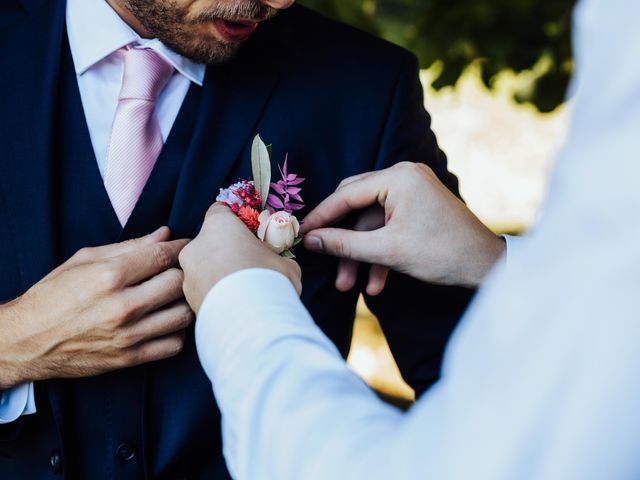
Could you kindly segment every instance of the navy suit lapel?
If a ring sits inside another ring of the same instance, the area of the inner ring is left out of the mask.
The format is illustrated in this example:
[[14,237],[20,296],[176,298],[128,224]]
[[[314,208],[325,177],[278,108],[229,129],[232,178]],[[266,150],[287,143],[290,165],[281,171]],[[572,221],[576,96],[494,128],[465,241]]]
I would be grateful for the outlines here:
[[250,161],[241,157],[254,134],[258,121],[278,83],[279,71],[255,45],[260,43],[257,37],[252,47],[247,49],[235,60],[229,64],[208,67],[202,91],[201,105],[196,124],[192,143],[183,166],[169,223],[175,237],[192,237],[196,229],[237,161]]
[[42,2],[35,0],[23,0],[27,14],[22,21],[16,23],[0,34],[0,50],[5,68],[0,76],[0,90],[3,94],[0,121],[0,184],[7,204],[10,226],[15,236],[16,252],[20,270],[23,289],[27,289],[55,267],[55,253],[53,219],[53,190],[52,167],[55,106],[58,83],[62,34],[64,25],[64,2],[57,0]]

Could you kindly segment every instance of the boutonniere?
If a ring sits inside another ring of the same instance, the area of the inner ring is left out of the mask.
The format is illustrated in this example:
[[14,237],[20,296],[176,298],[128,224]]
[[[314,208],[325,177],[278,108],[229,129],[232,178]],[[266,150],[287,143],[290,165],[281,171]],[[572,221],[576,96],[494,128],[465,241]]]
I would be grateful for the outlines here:
[[221,189],[216,200],[225,204],[235,213],[256,236],[278,254],[290,258],[295,258],[292,248],[302,241],[300,234],[300,223],[293,213],[304,208],[304,202],[300,194],[302,189],[300,185],[306,180],[288,171],[288,154],[282,166],[278,165],[280,179],[274,183],[271,178],[271,148],[257,135],[252,143],[251,159],[253,180],[241,180],[225,189]]

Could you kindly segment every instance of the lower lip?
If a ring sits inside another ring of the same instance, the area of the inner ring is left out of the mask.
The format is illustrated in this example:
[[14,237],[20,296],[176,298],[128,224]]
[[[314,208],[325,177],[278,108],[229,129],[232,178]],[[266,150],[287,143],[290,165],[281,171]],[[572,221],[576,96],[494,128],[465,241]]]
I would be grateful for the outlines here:
[[215,24],[218,30],[225,40],[231,43],[241,43],[247,41],[256,31],[258,23],[246,25],[238,23],[229,22],[224,20],[216,20]]

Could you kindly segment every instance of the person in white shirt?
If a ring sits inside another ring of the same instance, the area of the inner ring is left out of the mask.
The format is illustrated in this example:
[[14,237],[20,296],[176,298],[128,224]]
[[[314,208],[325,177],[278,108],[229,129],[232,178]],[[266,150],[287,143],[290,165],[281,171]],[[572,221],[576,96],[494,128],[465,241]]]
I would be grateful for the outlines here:
[[[225,456],[235,479],[377,479],[406,478],[463,479],[637,479],[640,475],[640,348],[640,280],[639,174],[640,64],[634,56],[640,46],[640,4],[631,0],[582,0],[576,10],[576,66],[574,114],[569,136],[555,169],[543,214],[535,228],[510,249],[506,269],[503,261],[483,282],[483,288],[449,344],[441,380],[406,413],[382,402],[344,363],[337,351],[317,327],[299,301],[300,273],[293,261],[273,255],[223,206],[213,206],[199,237],[181,252],[187,299],[197,311],[196,337],[201,361],[210,378],[222,412]],[[306,246],[401,270],[421,278],[469,283],[483,276],[485,261],[466,263],[476,252],[485,252],[484,234],[473,218],[454,206],[452,222],[444,223],[431,204],[418,201],[428,195],[439,205],[448,204],[448,194],[421,169],[406,165],[350,182],[308,217]],[[345,211],[377,202],[386,208],[386,226],[374,232],[354,232],[321,229]],[[374,274],[374,288],[380,288],[382,275]]]

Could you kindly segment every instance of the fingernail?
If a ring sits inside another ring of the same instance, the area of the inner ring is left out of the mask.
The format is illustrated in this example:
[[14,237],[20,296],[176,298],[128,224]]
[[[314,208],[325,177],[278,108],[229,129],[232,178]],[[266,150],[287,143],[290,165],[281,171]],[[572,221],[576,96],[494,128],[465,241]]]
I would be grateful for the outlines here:
[[321,238],[313,236],[309,236],[305,238],[305,245],[309,250],[318,251],[322,251],[324,250],[323,243],[321,239]]

